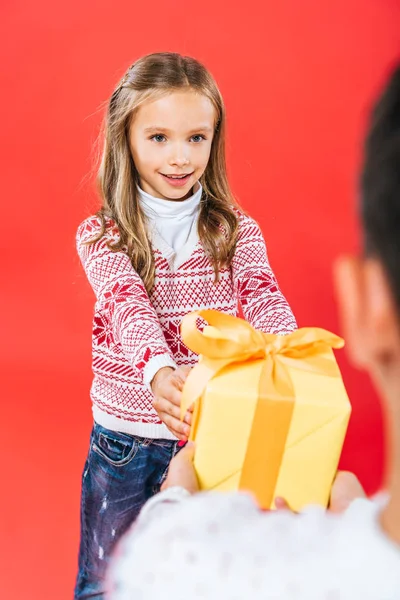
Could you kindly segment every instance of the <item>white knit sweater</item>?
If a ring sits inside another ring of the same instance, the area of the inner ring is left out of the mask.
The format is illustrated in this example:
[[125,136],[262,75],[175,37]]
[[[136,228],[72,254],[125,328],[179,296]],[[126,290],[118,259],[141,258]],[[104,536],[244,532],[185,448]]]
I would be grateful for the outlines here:
[[190,599],[219,600],[400,600],[400,548],[391,543],[384,535],[379,526],[379,513],[382,503],[362,499],[354,501],[344,514],[332,515],[317,507],[311,507],[298,516],[288,512],[261,512],[248,494],[203,493],[187,498],[187,492],[178,488],[173,488],[149,500],[137,522],[121,542],[109,578],[109,600],[186,600]]

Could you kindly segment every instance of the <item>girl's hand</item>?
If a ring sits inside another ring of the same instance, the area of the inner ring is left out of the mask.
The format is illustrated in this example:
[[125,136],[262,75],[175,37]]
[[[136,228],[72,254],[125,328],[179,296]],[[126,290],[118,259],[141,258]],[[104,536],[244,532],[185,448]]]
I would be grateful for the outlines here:
[[157,372],[151,383],[151,387],[154,395],[153,406],[161,419],[172,433],[179,439],[186,442],[190,433],[192,410],[189,410],[186,414],[183,421],[180,420],[180,410],[181,396],[184,383],[190,371],[190,367],[180,367],[175,370],[169,367],[164,367]]
[[197,493],[199,489],[198,481],[196,475],[193,465],[194,451],[195,447],[193,442],[188,442],[185,447],[181,449],[178,453],[172,460],[169,466],[167,477],[160,490],[164,490],[176,486],[182,487],[192,494]]

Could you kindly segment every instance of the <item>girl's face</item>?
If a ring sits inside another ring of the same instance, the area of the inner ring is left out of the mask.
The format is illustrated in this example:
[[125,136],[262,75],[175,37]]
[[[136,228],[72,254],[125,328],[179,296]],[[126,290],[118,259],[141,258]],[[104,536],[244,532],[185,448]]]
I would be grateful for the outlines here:
[[192,90],[186,91],[175,91],[156,100],[146,102],[139,107],[130,127],[130,146],[133,159],[139,175],[141,189],[158,198],[178,201],[188,198],[195,183],[200,179],[206,168],[210,155],[216,120],[216,112],[212,103],[207,97]]

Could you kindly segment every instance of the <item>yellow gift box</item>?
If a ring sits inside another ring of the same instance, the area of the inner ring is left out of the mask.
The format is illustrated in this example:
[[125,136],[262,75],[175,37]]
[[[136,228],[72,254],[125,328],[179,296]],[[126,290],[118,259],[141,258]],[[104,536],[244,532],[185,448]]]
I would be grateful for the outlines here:
[[[201,489],[222,491],[247,490],[253,493],[262,509],[274,508],[274,497],[284,497],[292,509],[297,511],[309,504],[328,505],[331,486],[337,469],[351,411],[349,400],[332,349],[344,347],[344,340],[327,331],[316,328],[303,328],[285,336],[265,334],[255,329],[244,320],[211,310],[202,310],[186,315],[182,321],[181,330],[184,343],[193,351],[200,355],[199,362],[189,374],[183,390],[181,408],[182,417],[194,403],[193,421],[190,438],[196,443],[194,464]],[[208,324],[202,332],[197,328],[198,318],[205,320]]]

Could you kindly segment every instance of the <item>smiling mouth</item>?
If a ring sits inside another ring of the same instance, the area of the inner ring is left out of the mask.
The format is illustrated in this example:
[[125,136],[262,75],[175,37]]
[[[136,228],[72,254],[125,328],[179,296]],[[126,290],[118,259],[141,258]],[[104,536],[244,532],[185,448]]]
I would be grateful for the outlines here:
[[191,173],[176,175],[170,175],[162,173],[161,174],[169,179],[178,180],[187,178],[193,174],[193,172]]

